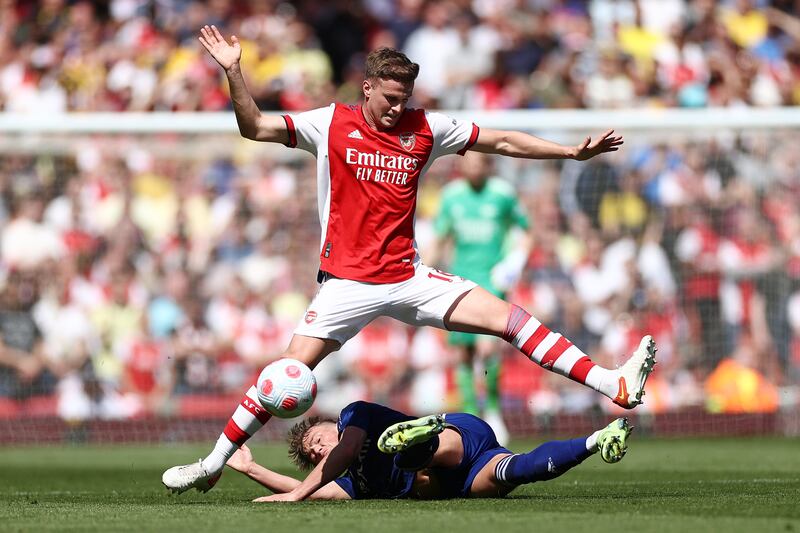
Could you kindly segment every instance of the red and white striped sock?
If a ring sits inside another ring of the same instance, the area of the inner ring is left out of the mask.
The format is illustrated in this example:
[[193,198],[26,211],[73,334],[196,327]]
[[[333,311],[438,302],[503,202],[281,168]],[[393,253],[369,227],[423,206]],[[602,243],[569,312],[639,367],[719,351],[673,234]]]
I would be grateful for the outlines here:
[[223,432],[220,436],[213,450],[202,462],[204,468],[209,472],[216,472],[221,470],[234,452],[262,427],[272,416],[263,409],[257,398],[257,389],[252,385],[228,422]]
[[589,357],[560,334],[551,331],[519,306],[512,304],[506,328],[502,337],[521,351],[533,361],[543,367],[601,392],[610,398],[614,398],[618,392],[617,372],[596,365]]

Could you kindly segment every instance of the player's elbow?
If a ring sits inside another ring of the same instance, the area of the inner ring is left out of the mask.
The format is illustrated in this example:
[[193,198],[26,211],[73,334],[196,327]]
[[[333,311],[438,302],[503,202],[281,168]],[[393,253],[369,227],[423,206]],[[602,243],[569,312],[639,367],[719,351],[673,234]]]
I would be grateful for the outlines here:
[[275,142],[285,144],[289,141],[289,135],[286,124],[281,116],[260,115],[253,122],[252,128],[248,128],[246,136],[243,131],[242,135],[251,140],[263,142]]
[[245,138],[251,140],[258,140],[258,129],[253,122],[253,124],[248,124],[241,121],[238,123],[240,135]]
[[237,122],[241,136],[247,139],[257,141],[263,141],[270,140],[270,125],[262,114],[259,112],[255,114],[237,117]]

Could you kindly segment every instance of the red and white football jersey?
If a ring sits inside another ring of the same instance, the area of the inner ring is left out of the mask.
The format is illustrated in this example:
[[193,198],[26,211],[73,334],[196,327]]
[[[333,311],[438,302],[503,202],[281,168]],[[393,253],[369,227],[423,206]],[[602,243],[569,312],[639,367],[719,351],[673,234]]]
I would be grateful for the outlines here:
[[290,139],[288,145],[306,150],[317,157],[318,208],[321,227],[320,269],[340,278],[373,283],[393,283],[410,279],[413,275],[417,252],[414,237],[414,223],[419,179],[436,157],[456,153],[463,155],[477,140],[479,129],[473,123],[459,121],[438,113],[429,113],[419,109],[407,109],[393,128],[378,132],[368,126],[360,105],[337,104],[298,114],[284,115]]

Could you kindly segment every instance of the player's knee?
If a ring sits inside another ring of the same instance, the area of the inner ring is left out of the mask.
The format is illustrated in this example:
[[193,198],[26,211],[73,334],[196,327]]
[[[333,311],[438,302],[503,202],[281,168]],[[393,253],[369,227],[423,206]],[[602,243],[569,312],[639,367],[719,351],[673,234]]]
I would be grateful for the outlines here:
[[280,358],[288,358],[295,359],[305,364],[313,370],[325,357],[318,354],[314,354],[307,352],[303,352],[299,351],[295,352],[290,351],[286,351],[278,357]]
[[302,362],[312,369],[329,354],[338,350],[341,346],[338,342],[330,339],[322,339],[299,336],[295,336],[290,343],[284,352],[280,354],[278,358],[291,358]]
[[[470,488],[470,497],[503,497],[513,490],[517,486],[500,481],[495,474],[495,469],[498,461],[492,460],[478,474],[473,481]],[[506,456],[501,455],[497,457],[501,460],[506,457],[510,457],[510,455]]]
[[499,336],[504,332],[508,322],[508,318],[512,308],[511,304],[497,297],[495,302],[493,302],[489,317],[491,321],[491,329]]
[[505,329],[509,312],[511,308],[508,303],[480,287],[476,287],[454,305],[445,316],[445,326],[456,331],[475,332],[500,336]]
[[516,488],[501,484],[495,480],[496,481],[481,483],[479,487],[474,484],[470,491],[469,496],[473,498],[501,498],[506,496]]

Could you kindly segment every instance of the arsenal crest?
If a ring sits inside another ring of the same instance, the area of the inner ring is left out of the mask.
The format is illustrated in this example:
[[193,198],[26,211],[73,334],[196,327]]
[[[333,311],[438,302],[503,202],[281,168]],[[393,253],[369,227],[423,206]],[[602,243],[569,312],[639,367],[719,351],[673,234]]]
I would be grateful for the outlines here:
[[405,150],[410,151],[415,147],[415,141],[416,137],[414,133],[404,133],[399,136],[399,140],[401,145]]

